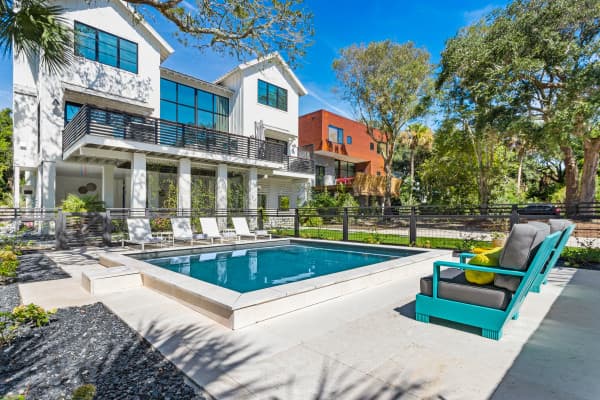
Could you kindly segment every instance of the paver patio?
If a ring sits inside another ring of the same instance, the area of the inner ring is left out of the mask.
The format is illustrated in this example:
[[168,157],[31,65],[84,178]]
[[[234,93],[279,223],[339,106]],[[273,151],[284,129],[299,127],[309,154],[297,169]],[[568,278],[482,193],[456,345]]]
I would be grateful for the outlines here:
[[497,342],[481,337],[477,331],[449,323],[424,324],[414,320],[414,297],[418,289],[418,277],[431,271],[431,265],[415,268],[403,279],[343,297],[236,331],[231,331],[173,300],[146,288],[92,297],[79,284],[81,270],[100,267],[86,254],[56,253],[51,255],[73,278],[19,285],[23,302],[34,302],[46,307],[57,307],[101,301],[158,349],[194,381],[218,399],[268,398],[273,399],[393,399],[402,398],[487,399],[541,398],[548,399],[597,399],[600,395],[600,382],[595,378],[600,366],[600,346],[596,338],[600,327],[600,273],[586,270],[556,269],[541,294],[530,294],[522,307],[520,319],[507,324],[502,340]]

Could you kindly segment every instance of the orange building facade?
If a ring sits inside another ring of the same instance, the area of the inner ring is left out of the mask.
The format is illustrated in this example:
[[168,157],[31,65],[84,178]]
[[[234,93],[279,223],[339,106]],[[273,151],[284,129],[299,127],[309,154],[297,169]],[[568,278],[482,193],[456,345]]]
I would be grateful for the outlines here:
[[315,164],[315,179],[314,186],[323,187],[339,184],[350,185],[357,173],[363,173],[372,176],[384,176],[383,157],[379,154],[377,145],[368,134],[366,126],[361,123],[324,110],[319,110],[299,117],[299,147],[313,151]]

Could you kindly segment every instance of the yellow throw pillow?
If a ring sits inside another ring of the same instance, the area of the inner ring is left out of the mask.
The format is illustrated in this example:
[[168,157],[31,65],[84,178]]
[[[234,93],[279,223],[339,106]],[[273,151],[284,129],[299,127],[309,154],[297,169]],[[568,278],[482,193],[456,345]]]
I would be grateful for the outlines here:
[[[478,254],[469,260],[468,264],[475,265],[493,267],[499,266],[499,260],[502,248],[498,247]],[[490,272],[486,272],[469,270],[465,270],[465,277],[468,282],[483,285],[493,283],[495,274]]]

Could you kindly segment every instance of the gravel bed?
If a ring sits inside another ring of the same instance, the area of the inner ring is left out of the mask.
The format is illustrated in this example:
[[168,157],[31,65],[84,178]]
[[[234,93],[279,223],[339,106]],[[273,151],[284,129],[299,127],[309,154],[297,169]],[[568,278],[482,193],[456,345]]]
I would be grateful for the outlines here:
[[4,285],[0,285],[0,312],[12,311],[14,307],[18,306],[20,302],[20,297],[18,289],[18,285],[15,283]]
[[0,396],[10,393],[20,393],[28,389],[27,399],[54,399],[69,398],[74,389],[85,383],[95,384],[97,390],[96,399],[162,399],[193,400],[210,399],[208,395],[196,393],[184,380],[183,374],[166,359],[100,303],[90,305],[61,309],[53,316],[50,324],[40,328],[19,328],[18,335],[11,344],[0,349]]
[[19,257],[20,263],[18,270],[18,282],[23,283],[44,281],[69,278],[71,276],[63,270],[51,259],[43,253],[27,253]]

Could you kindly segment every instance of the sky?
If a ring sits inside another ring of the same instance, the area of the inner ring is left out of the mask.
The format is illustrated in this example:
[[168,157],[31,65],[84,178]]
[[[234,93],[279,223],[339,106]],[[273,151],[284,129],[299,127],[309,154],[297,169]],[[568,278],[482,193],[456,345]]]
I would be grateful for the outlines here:
[[[337,82],[331,66],[341,49],[349,45],[389,39],[399,43],[410,41],[430,52],[433,63],[438,63],[445,41],[455,35],[460,28],[477,20],[495,8],[506,4],[506,0],[497,0],[493,2],[470,0],[385,0],[358,1],[352,0],[306,0],[304,6],[315,15],[313,21],[315,34],[304,58],[300,60],[294,71],[309,93],[300,99],[300,115],[320,109],[325,109],[349,117],[353,117],[352,109],[335,90]],[[162,36],[171,44],[175,51],[163,64],[164,66],[211,82],[241,62],[234,58],[183,46],[172,36],[176,28],[160,18],[148,20]],[[0,108],[10,107],[12,103],[12,64],[9,57],[0,58]],[[185,0],[192,4],[195,0]]]

